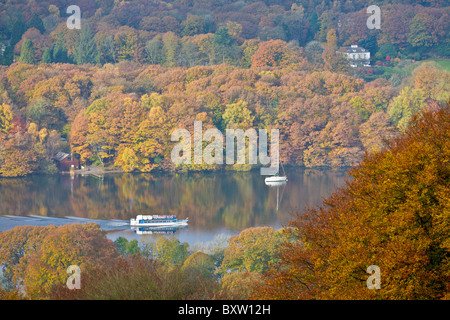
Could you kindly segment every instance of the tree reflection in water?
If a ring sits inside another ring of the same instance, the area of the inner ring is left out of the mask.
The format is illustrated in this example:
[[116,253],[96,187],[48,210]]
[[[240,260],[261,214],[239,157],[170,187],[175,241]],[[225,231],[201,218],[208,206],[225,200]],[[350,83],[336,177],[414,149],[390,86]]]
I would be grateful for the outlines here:
[[108,174],[100,178],[94,176],[38,175],[14,179],[0,179],[0,215],[39,215],[53,217],[73,216],[91,219],[114,219],[127,220],[139,214],[173,214],[181,219],[189,217],[189,230],[212,230],[224,228],[235,231],[254,226],[263,226],[286,225],[290,220],[292,214],[306,206],[317,205],[324,198],[344,183],[347,176],[345,171],[303,169],[291,167],[288,171],[289,181],[286,185],[277,212],[277,190],[266,185],[258,170],[247,172],[225,172],[169,174]]

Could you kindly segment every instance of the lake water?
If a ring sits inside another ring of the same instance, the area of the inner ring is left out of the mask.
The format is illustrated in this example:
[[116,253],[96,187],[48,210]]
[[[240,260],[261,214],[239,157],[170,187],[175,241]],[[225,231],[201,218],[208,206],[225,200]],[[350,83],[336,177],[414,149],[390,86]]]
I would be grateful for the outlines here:
[[[96,176],[38,175],[14,179],[0,179],[0,232],[18,225],[38,225],[61,224],[77,222],[98,222],[111,239],[121,236],[131,239],[143,237],[128,225],[129,219],[139,214],[174,214],[180,219],[189,218],[189,224],[187,228],[176,230],[172,235],[191,244],[211,241],[219,235],[233,235],[248,227],[267,226],[278,228],[291,221],[295,212],[303,210],[307,206],[314,206],[320,204],[322,200],[342,185],[347,177],[347,171],[288,168],[288,183],[278,187],[267,186],[259,170],[248,172],[185,173],[179,174],[106,174],[101,178]],[[152,236],[165,232],[170,235],[173,230],[153,230]]]

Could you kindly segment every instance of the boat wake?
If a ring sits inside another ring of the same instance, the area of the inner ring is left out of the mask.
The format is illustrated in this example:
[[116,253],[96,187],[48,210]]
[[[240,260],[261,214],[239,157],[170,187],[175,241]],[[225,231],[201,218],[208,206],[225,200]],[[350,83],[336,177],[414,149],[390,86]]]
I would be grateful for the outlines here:
[[35,215],[19,216],[8,215],[0,216],[0,231],[5,231],[13,228],[17,226],[23,226],[27,225],[36,226],[42,226],[55,225],[57,226],[74,223],[97,223],[103,231],[108,231],[126,229],[130,228],[130,223],[126,220],[110,219],[112,220],[92,219],[72,216],[58,217],[51,217]]

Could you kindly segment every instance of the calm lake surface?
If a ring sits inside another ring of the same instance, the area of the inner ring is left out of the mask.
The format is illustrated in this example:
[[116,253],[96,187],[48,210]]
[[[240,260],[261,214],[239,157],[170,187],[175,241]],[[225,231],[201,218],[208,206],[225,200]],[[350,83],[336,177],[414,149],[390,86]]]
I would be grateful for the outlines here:
[[288,168],[288,182],[280,187],[267,186],[259,170],[248,172],[186,173],[178,174],[107,174],[100,178],[95,176],[37,175],[14,179],[0,179],[0,231],[7,230],[17,225],[58,225],[77,222],[96,222],[108,233],[108,237],[114,240],[117,236],[123,236],[129,239],[138,239],[143,236],[128,226],[129,219],[139,214],[174,214],[180,219],[190,218],[188,227],[176,230],[153,230],[151,236],[155,236],[161,233],[172,234],[180,240],[191,244],[208,242],[222,235],[233,235],[248,227],[267,226],[278,228],[291,221],[295,212],[301,211],[307,206],[321,205],[322,200],[344,184],[347,174],[346,170],[322,170],[295,168]]

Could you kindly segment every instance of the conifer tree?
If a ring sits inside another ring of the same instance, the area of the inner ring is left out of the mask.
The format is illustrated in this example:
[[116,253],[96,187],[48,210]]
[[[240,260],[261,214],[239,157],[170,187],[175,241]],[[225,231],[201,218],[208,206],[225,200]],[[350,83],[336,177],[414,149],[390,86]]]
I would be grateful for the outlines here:
[[97,46],[94,40],[94,35],[89,25],[85,25],[81,31],[80,37],[76,46],[74,55],[75,61],[78,65],[90,63],[94,64],[98,63],[99,58]]
[[60,63],[68,63],[69,61],[67,51],[62,33],[60,33],[58,37],[58,40],[53,49],[52,55],[53,59],[53,62]]
[[53,61],[53,46],[45,49],[43,53],[41,62],[44,63],[52,63]]
[[33,64],[35,63],[35,59],[34,54],[35,54],[33,42],[30,40],[28,39],[23,42],[20,57],[20,61],[21,61],[28,64]]
[[30,20],[28,24],[29,26],[29,28],[35,28],[41,32],[42,35],[45,31],[45,28],[42,19],[36,14],[34,14],[32,18]]

